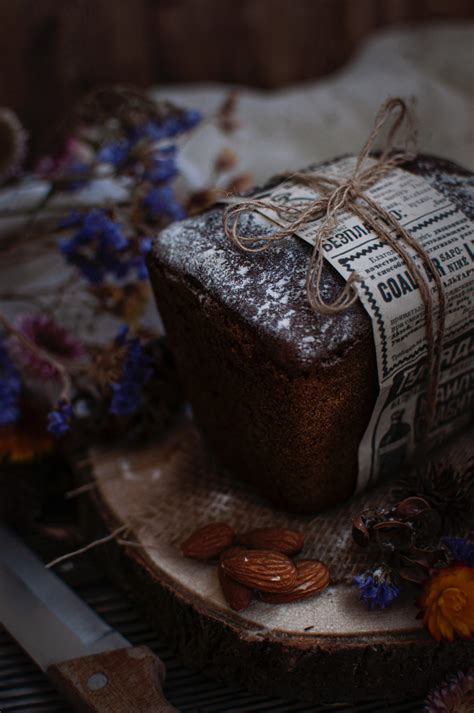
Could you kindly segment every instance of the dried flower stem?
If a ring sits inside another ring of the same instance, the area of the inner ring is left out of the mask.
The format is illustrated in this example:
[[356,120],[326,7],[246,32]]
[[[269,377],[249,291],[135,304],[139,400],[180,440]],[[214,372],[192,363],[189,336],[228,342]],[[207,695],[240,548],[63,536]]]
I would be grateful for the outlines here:
[[126,532],[130,525],[122,525],[108,535],[94,541],[83,547],[56,558],[45,565],[47,568],[51,568],[62,562],[80,555],[102,544],[104,544],[117,538],[122,533]]
[[29,295],[24,293],[11,293],[7,292],[5,293],[0,293],[0,302],[13,302],[28,303],[32,305],[37,309],[41,310],[47,313],[52,317],[53,315],[53,310],[49,306],[45,304],[37,297],[33,295]]

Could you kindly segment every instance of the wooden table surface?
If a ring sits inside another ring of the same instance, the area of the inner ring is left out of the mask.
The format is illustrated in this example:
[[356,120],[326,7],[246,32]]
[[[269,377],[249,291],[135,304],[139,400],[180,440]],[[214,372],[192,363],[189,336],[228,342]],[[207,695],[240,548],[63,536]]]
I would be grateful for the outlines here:
[[[253,695],[242,690],[229,689],[181,666],[163,642],[158,640],[143,618],[141,614],[126,596],[101,575],[94,556],[88,555],[65,564],[56,570],[95,611],[135,645],[146,645],[152,648],[166,664],[167,670],[165,693],[169,701],[183,713],[379,713],[419,713],[423,702],[410,700],[403,703],[391,706],[380,700],[354,706],[344,704],[328,706],[308,705]],[[0,713],[72,713],[44,675],[0,626]]]

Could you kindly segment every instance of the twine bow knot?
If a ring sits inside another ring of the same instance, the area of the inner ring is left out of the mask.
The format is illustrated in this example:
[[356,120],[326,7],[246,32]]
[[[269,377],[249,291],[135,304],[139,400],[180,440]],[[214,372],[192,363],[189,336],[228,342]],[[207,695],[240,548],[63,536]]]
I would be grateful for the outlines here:
[[[273,201],[247,198],[227,206],[224,213],[224,231],[227,237],[240,248],[248,252],[258,252],[268,249],[272,243],[291,236],[310,223],[322,218],[315,230],[314,245],[307,272],[306,289],[308,300],[312,308],[322,314],[335,315],[349,308],[358,298],[356,284],[361,278],[353,271],[338,295],[331,301],[324,301],[321,288],[325,242],[332,236],[338,225],[338,214],[345,210],[355,215],[398,254],[419,290],[424,307],[428,360],[427,387],[427,413],[424,432],[429,430],[434,419],[444,334],[445,300],[442,281],[430,256],[420,243],[416,241],[397,219],[369,196],[366,191],[399,166],[415,158],[416,130],[411,113],[402,98],[389,98],[379,109],[371,132],[357,159],[353,173],[340,179],[331,176],[308,172],[298,172],[282,176],[285,181],[302,184],[314,190],[316,194],[314,201],[284,204]],[[239,222],[243,214],[262,211],[275,213],[286,225],[270,233],[249,236],[239,233]],[[383,129],[388,130],[381,153],[376,158],[370,155]],[[435,303],[431,288],[432,281],[439,309],[435,318]],[[396,148],[396,140],[400,140],[402,148]]]

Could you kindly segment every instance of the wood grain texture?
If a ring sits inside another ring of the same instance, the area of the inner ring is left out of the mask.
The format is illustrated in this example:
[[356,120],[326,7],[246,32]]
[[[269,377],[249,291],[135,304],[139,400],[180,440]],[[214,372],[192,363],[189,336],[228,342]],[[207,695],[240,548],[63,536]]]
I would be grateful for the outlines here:
[[[219,592],[214,568],[180,557],[178,545],[182,538],[179,527],[192,529],[195,522],[221,516],[221,508],[226,510],[229,522],[239,519],[246,526],[252,518],[252,503],[259,508],[265,507],[243,491],[222,489],[206,468],[201,468],[199,452],[190,442],[191,432],[178,430],[176,441],[167,440],[136,452],[94,451],[89,462],[84,458],[78,466],[78,475],[82,483],[95,476],[101,485],[89,492],[82,504],[82,530],[90,541],[116,529],[139,504],[146,501],[147,512],[153,512],[153,527],[163,527],[162,538],[154,528],[152,546],[147,528],[134,533],[132,547],[122,547],[113,541],[95,550],[113,579],[130,593],[152,625],[186,665],[222,682],[256,692],[314,703],[354,702],[377,697],[389,700],[425,695],[451,672],[460,669],[472,658],[474,642],[458,640],[448,645],[432,640],[415,620],[414,591],[409,591],[401,608],[373,614],[360,607],[355,593],[336,586],[313,599],[277,608],[254,600],[245,612],[238,614],[225,604]],[[171,490],[182,517],[180,522],[170,501]],[[321,527],[310,527],[306,519],[305,530],[314,530],[321,541]],[[336,524],[333,510],[333,531],[341,538],[342,528]],[[120,476],[121,464],[127,461],[127,480]],[[238,499],[245,496],[246,513],[241,512]],[[270,522],[281,518],[281,513],[272,510]]]
[[144,646],[116,650],[72,660],[51,666],[48,670],[49,677],[75,709],[83,713],[150,713],[177,713],[176,709],[165,700],[162,690],[162,684],[164,676],[164,666],[161,661],[151,650]]
[[296,3],[289,0],[215,0],[65,0],[59,3],[54,0],[16,0],[0,3],[0,56],[3,70],[0,76],[0,105],[11,105],[34,134],[33,150],[37,152],[55,145],[55,138],[51,129],[68,111],[73,103],[88,90],[104,83],[128,82],[143,86],[166,82],[225,81],[264,87],[275,87],[324,75],[342,65],[351,55],[362,39],[377,28],[398,23],[467,18],[474,18],[474,4],[469,0],[300,0]]

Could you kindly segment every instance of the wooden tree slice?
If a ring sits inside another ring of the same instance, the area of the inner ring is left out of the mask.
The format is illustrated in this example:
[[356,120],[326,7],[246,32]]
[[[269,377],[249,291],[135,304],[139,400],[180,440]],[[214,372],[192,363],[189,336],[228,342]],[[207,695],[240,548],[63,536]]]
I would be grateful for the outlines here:
[[[97,486],[90,492],[95,511],[110,532],[127,525],[126,536],[136,544],[121,547],[119,558],[108,559],[162,636],[174,647],[184,664],[232,685],[239,685],[253,691],[314,702],[355,701],[384,696],[387,700],[423,695],[449,673],[459,669],[474,656],[473,642],[436,643],[424,630],[416,617],[415,588],[388,610],[369,613],[359,601],[357,591],[349,584],[354,573],[367,569],[367,555],[351,543],[351,517],[369,504],[387,500],[387,486],[314,518],[277,511],[209,464],[198,434],[191,422],[184,422],[160,442],[137,450],[119,448],[97,449],[90,453],[89,470]],[[321,559],[331,567],[333,584],[314,599],[276,606],[256,600],[240,615],[229,609],[222,595],[215,565],[186,559],[180,554],[179,545],[195,528],[214,520],[226,521],[240,532],[257,526],[282,525],[304,530],[307,535],[303,556]],[[472,432],[458,440],[455,453],[462,458],[472,439]],[[91,511],[88,507],[89,535],[93,535]]]

